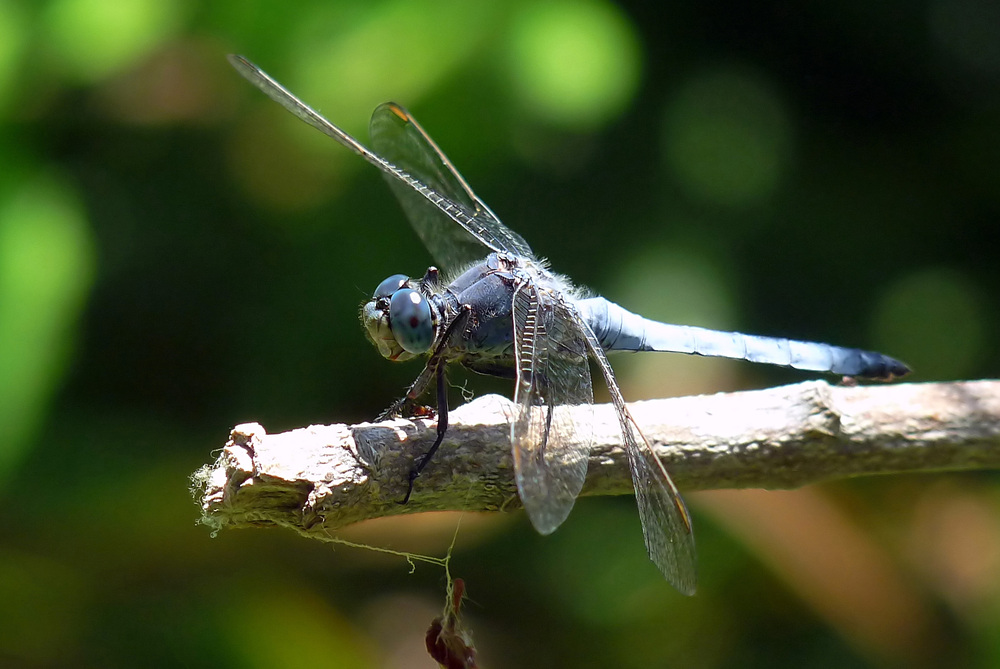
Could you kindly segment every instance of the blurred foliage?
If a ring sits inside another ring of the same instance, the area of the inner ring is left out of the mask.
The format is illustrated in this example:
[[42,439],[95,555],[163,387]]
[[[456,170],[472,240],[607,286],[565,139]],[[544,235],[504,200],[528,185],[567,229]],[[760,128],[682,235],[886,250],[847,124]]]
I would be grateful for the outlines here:
[[[371,108],[391,98],[410,108],[489,205],[559,270],[638,311],[667,320],[875,348],[907,360],[919,381],[998,376],[998,214],[1000,210],[1000,64],[996,5],[984,0],[803,5],[728,2],[685,6],[654,2],[413,0],[195,3],[182,0],[0,0],[0,665],[14,667],[431,666],[421,636],[445,600],[441,570],[365,552],[320,546],[280,531],[208,535],[188,494],[186,478],[222,444],[231,425],[255,419],[271,430],[373,417],[418,373],[417,365],[387,365],[366,343],[357,322],[358,304],[391,272],[419,274],[430,261],[374,170],[268,101],[227,67],[225,53],[242,52],[361,139]],[[1000,666],[1000,484],[993,473],[868,479],[779,494],[722,492],[691,495],[700,550],[701,592],[690,600],[674,594],[646,558],[632,500],[586,499],[553,537],[538,537],[522,515],[465,518],[451,567],[469,586],[465,615],[486,667]],[[725,361],[632,356],[617,361],[627,398],[738,389],[802,379],[804,375]],[[429,514],[351,529],[344,534],[375,544],[442,555],[457,518]],[[472,378],[477,393],[505,387]]]

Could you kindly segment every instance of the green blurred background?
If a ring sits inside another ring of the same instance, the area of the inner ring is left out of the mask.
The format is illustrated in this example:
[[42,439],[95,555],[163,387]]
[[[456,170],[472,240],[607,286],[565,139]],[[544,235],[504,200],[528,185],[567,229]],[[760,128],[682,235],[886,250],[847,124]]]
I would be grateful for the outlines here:
[[[1000,203],[1000,11],[989,0],[808,3],[558,1],[195,2],[191,0],[0,0],[0,665],[7,667],[431,667],[421,636],[445,602],[442,570],[358,550],[318,545],[284,531],[225,532],[211,539],[188,490],[190,473],[213,457],[232,425],[254,419],[274,432],[314,423],[368,420],[400,393],[420,365],[389,365],[366,343],[357,320],[358,306],[387,274],[421,274],[430,260],[375,170],[280,109],[230,70],[224,54],[241,52],[362,140],[372,108],[390,98],[410,108],[489,205],[562,272],[634,310],[665,320],[873,348],[907,360],[923,382],[997,376],[998,215]],[[630,498],[583,500],[558,533],[540,538],[521,514],[464,517],[451,569],[468,583],[466,618],[487,667],[735,667],[1000,666],[1000,480],[992,473],[868,479],[779,493],[751,491],[690,494],[700,552],[700,593],[690,600],[673,592],[646,557]],[[678,355],[615,360],[628,399],[761,387],[809,377],[782,370]],[[458,516],[428,514],[352,527],[345,538],[443,556]],[[505,387],[472,379],[478,393]]]

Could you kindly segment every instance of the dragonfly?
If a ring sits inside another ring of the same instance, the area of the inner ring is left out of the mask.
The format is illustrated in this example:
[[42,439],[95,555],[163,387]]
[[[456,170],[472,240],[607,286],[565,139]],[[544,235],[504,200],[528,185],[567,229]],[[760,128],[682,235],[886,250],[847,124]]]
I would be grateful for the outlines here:
[[858,378],[889,380],[909,373],[907,365],[883,354],[852,348],[663,323],[641,317],[602,297],[589,295],[555,272],[476,195],[443,152],[408,111],[391,101],[376,107],[369,125],[372,150],[336,126],[243,56],[230,55],[230,63],[247,80],[295,116],[376,166],[383,174],[419,237],[445,273],[432,266],[419,279],[396,273],[380,283],[360,312],[366,334],[382,356],[395,362],[426,356],[425,367],[403,396],[378,418],[400,416],[436,383],[437,431],[433,446],[413,463],[403,504],[410,498],[415,481],[442,443],[448,427],[447,366],[455,362],[472,371],[514,381],[510,436],[517,491],[533,526],[543,534],[550,534],[567,518],[584,483],[594,426],[586,415],[594,400],[590,361],[594,361],[610,394],[628,461],[648,555],[667,581],[684,595],[696,592],[696,554],[691,516],[669,474],[628,410],[606,353],[617,351],[660,351],[732,358]]

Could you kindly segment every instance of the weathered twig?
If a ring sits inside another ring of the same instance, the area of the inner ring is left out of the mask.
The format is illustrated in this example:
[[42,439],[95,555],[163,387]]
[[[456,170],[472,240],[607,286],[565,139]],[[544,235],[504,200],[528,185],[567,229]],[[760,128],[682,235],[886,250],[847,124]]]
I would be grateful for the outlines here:
[[[631,403],[630,411],[682,490],[722,488],[792,488],[819,481],[860,475],[1000,467],[1000,381],[849,387],[813,381],[766,390]],[[417,480],[414,495],[406,506],[396,503],[403,497],[414,458],[426,452],[435,438],[434,419],[393,420],[375,424],[313,426],[270,436],[256,423],[237,425],[217,461],[193,475],[205,523],[215,528],[282,525],[316,537],[328,537],[332,530],[369,518],[442,509],[497,510],[518,507],[509,442],[510,402],[497,396],[487,396],[454,410],[445,441],[432,463]],[[630,494],[632,485],[617,423],[610,405],[596,406],[595,436],[584,495]]]

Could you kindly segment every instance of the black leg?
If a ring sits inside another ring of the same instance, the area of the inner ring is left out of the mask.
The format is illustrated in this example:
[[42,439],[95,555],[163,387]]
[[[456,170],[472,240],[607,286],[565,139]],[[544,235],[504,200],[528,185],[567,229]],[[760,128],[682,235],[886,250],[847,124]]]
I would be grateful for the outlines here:
[[421,375],[414,383],[409,393],[392,408],[401,408],[403,404],[416,398],[420,393],[414,394],[415,389],[423,390],[430,378],[431,369],[437,382],[438,423],[436,440],[430,449],[418,460],[408,476],[408,489],[406,495],[398,504],[406,504],[411,496],[416,479],[426,466],[442,442],[448,426],[448,410],[447,387],[445,376],[446,361],[444,354],[453,337],[463,332],[471,314],[469,305],[463,305],[455,319],[451,322],[445,334]]
[[462,305],[458,315],[451,323],[417,379],[410,386],[405,395],[394,403],[375,418],[374,423],[404,415],[404,409],[411,404],[423,394],[434,375],[437,366],[445,364],[445,354],[453,337],[463,332],[472,310],[466,305]]
[[428,464],[440,446],[446,433],[448,425],[448,409],[447,386],[445,375],[445,366],[443,363],[438,365],[436,372],[437,388],[438,423],[436,440],[428,451],[417,460],[408,477],[408,489],[405,496],[398,504],[406,504],[411,496],[416,479]]

